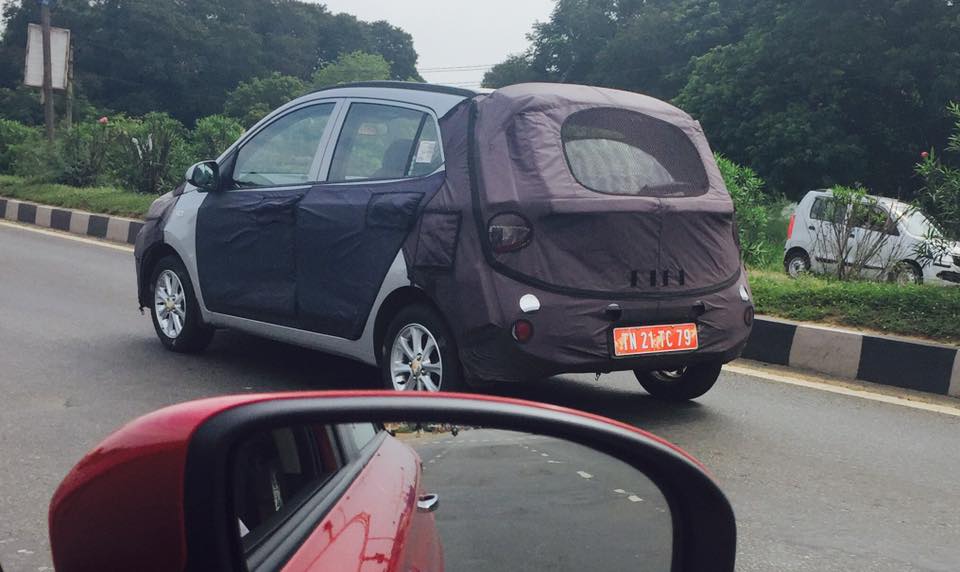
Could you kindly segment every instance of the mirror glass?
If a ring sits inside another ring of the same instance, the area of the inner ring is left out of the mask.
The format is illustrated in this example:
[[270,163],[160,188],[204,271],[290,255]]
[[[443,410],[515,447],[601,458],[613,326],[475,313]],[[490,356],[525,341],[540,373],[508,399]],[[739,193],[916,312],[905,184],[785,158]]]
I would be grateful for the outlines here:
[[193,165],[188,171],[187,179],[189,183],[201,189],[211,190],[217,187],[217,166],[215,162],[211,161],[205,161]]
[[289,562],[312,562],[324,569],[355,569],[359,560],[391,561],[405,570],[635,570],[666,572],[671,566],[673,520],[666,499],[654,482],[633,466],[581,445],[551,437],[492,428],[458,426],[440,423],[388,422],[286,427],[264,430],[246,437],[231,450],[232,514],[248,564],[262,561],[269,552],[282,549],[278,540],[309,530],[289,555]]

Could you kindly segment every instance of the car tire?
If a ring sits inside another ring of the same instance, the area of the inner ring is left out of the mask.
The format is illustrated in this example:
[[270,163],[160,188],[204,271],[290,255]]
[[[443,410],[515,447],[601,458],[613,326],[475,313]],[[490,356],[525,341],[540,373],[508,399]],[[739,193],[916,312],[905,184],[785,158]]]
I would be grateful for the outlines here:
[[387,327],[381,352],[380,366],[382,380],[385,388],[400,391],[439,391],[450,392],[466,390],[455,341],[442,316],[433,308],[424,304],[414,304],[401,309]]
[[787,274],[792,278],[797,278],[805,273],[809,273],[811,269],[811,263],[807,254],[801,251],[795,251],[788,254],[784,261],[784,268]]
[[683,367],[673,370],[659,370],[651,371],[635,370],[635,374],[642,387],[653,397],[669,401],[686,401],[698,398],[703,395],[712,388],[718,379],[722,368],[722,363],[718,361],[713,361]]
[[919,284],[923,284],[923,276],[922,271],[918,265],[910,261],[901,261],[895,265],[890,275],[890,281],[899,285]]
[[150,311],[153,324],[158,337],[167,349],[180,353],[200,353],[211,343],[215,329],[203,323],[198,303],[187,270],[178,257],[170,255],[159,260],[152,273],[150,282],[152,305]]

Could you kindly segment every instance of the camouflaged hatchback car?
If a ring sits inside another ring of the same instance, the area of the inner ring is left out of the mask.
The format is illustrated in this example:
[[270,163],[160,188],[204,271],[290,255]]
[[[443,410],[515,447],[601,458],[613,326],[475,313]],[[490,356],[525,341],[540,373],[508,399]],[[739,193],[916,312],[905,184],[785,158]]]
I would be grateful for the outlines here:
[[174,351],[199,351],[209,343],[215,328],[232,328],[377,364],[388,389],[455,390],[477,382],[518,382],[566,372],[633,371],[650,394],[671,399],[697,398],[715,383],[722,364],[739,356],[754,318],[751,296],[739,255],[732,204],[700,126],[684,112],[664,102],[633,93],[575,85],[522,84],[485,92],[409,83],[379,82],[341,86],[303,96],[265,117],[215,161],[200,162],[189,170],[187,183],[154,203],[136,246],[140,304],[150,309],[159,339]]

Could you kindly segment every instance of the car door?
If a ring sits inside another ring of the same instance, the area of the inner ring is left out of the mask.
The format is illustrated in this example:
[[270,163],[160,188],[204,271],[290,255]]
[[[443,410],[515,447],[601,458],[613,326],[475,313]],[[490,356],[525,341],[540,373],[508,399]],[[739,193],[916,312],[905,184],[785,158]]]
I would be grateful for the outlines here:
[[196,247],[199,282],[205,304],[210,311],[273,323],[292,325],[296,320],[296,283],[295,222],[297,205],[318,179],[323,151],[335,123],[338,101],[325,100],[296,107],[280,115],[248,137],[221,165],[222,191],[208,193],[197,212]]
[[886,206],[876,204],[864,205],[863,212],[858,214],[854,223],[853,238],[854,245],[848,261],[852,263],[858,257],[865,258],[864,270],[874,275],[906,255],[905,249],[901,244],[900,233],[895,222]]
[[358,339],[384,279],[415,222],[421,208],[443,183],[443,157],[437,120],[430,110],[416,106],[380,100],[353,99],[349,101],[339,123],[336,142],[324,163],[325,181],[312,188],[300,202],[297,214],[297,303],[299,324],[306,329],[347,339]]
[[821,270],[829,272],[836,268],[838,255],[836,234],[837,230],[837,221],[843,220],[843,213],[837,211],[837,207],[833,198],[828,195],[820,195],[815,197],[811,204],[809,213],[807,217],[807,231],[812,242],[812,263],[815,269],[819,265]]
[[432,513],[419,510],[415,500],[420,499],[420,460],[414,451],[371,423],[352,423],[333,426],[299,426],[272,428],[249,435],[232,453],[233,475],[231,503],[236,517],[242,553],[247,569],[253,572],[282,570],[293,572],[365,569],[364,559],[382,557],[378,569],[409,570],[443,570],[442,553]]

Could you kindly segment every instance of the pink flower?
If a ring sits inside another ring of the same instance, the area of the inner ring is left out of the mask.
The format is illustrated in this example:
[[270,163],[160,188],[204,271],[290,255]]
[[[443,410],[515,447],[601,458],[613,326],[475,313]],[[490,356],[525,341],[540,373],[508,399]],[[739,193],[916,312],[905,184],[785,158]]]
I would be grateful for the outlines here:
[[922,159],[926,159],[929,157],[929,153],[927,151],[923,151],[920,155]]
[[109,121],[108,117],[104,116],[105,117],[101,117],[98,121],[99,124],[103,125],[107,125],[109,122]]

